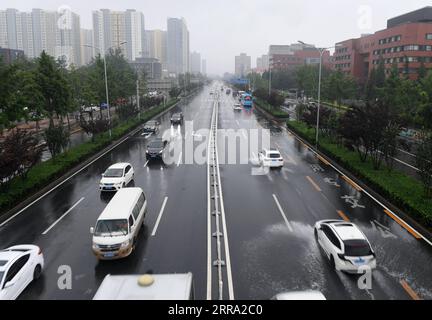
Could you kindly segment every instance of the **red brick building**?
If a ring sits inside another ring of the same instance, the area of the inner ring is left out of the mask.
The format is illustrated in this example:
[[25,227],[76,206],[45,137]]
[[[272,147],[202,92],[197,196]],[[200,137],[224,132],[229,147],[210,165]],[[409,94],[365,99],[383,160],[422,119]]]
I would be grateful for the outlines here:
[[333,68],[351,75],[363,82],[366,80],[369,74],[379,63],[380,59],[383,59],[387,73],[391,70],[393,63],[397,63],[400,74],[408,74],[411,79],[416,79],[418,76],[418,70],[423,62],[427,69],[432,69],[432,7],[427,7],[388,20],[387,29],[382,30],[370,35],[364,35],[360,38],[343,41],[336,44],[337,47],[332,59]]
[[[302,65],[319,64],[320,57],[320,53],[316,48],[298,44],[293,45],[274,45],[270,46],[269,54],[270,60],[269,64],[272,70],[285,70]],[[331,59],[329,51],[325,51],[323,55],[323,64],[331,67]]]

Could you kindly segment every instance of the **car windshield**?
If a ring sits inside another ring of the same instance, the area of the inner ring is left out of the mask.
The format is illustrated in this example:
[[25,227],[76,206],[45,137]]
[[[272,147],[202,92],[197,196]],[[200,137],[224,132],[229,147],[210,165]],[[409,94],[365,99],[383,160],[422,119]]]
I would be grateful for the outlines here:
[[181,118],[181,115],[177,114],[174,114],[173,117],[174,119],[178,119]]
[[281,158],[280,154],[278,153],[270,153],[269,156],[269,158],[273,159],[277,159]]
[[163,142],[160,140],[155,140],[157,141],[153,141],[149,143],[148,147],[151,148],[162,148],[163,146]]
[[348,240],[344,241],[345,247],[345,255],[351,257],[360,257],[372,255],[372,251],[369,244],[366,240],[358,239],[360,240]]
[[2,283],[4,272],[0,271],[0,285]]
[[125,219],[121,219],[117,220],[101,220],[97,222],[95,233],[94,235],[98,237],[111,236],[116,236],[127,235],[128,233],[128,221]]
[[105,172],[104,177],[109,178],[118,178],[123,176],[123,169],[109,169]]
[[152,121],[153,122],[147,122],[145,126],[148,127],[156,126],[156,122]]

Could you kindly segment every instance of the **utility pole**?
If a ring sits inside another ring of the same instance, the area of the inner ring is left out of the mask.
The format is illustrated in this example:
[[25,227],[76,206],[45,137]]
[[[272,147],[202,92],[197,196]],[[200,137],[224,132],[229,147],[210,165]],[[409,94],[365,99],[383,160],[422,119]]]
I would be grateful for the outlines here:
[[140,102],[139,87],[139,80],[138,78],[136,82],[137,98],[137,106],[139,113],[139,118],[141,121],[141,113]]

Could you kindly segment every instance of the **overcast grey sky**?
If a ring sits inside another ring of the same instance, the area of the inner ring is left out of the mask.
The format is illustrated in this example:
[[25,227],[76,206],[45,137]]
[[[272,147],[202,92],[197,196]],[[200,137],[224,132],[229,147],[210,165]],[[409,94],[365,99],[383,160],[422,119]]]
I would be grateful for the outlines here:
[[91,12],[96,9],[107,8],[113,10],[135,9],[144,13],[146,21],[146,29],[166,29],[166,17],[184,17],[188,25],[191,41],[191,51],[199,51],[207,59],[208,73],[219,74],[234,71],[234,56],[243,51],[252,56],[252,65],[255,66],[256,57],[267,52],[269,44],[290,44],[300,40],[320,46],[330,46],[339,41],[359,36],[363,33],[370,33],[385,28],[387,19],[431,4],[431,0],[322,0],[176,0],[77,0],[73,1],[63,0],[28,0],[24,1],[10,0],[1,0],[0,9],[11,8],[27,11],[36,8],[56,10],[63,5],[68,5],[81,16],[82,27],[91,28]]

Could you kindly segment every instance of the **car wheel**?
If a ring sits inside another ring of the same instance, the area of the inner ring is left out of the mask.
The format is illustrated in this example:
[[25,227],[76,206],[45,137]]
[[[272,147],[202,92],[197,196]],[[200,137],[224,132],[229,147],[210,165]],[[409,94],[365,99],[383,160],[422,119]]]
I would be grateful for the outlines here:
[[333,256],[331,254],[330,259],[330,264],[332,268],[332,269],[336,269],[335,261]]
[[34,270],[33,279],[36,280],[40,278],[42,271],[42,267],[38,264],[35,268]]

